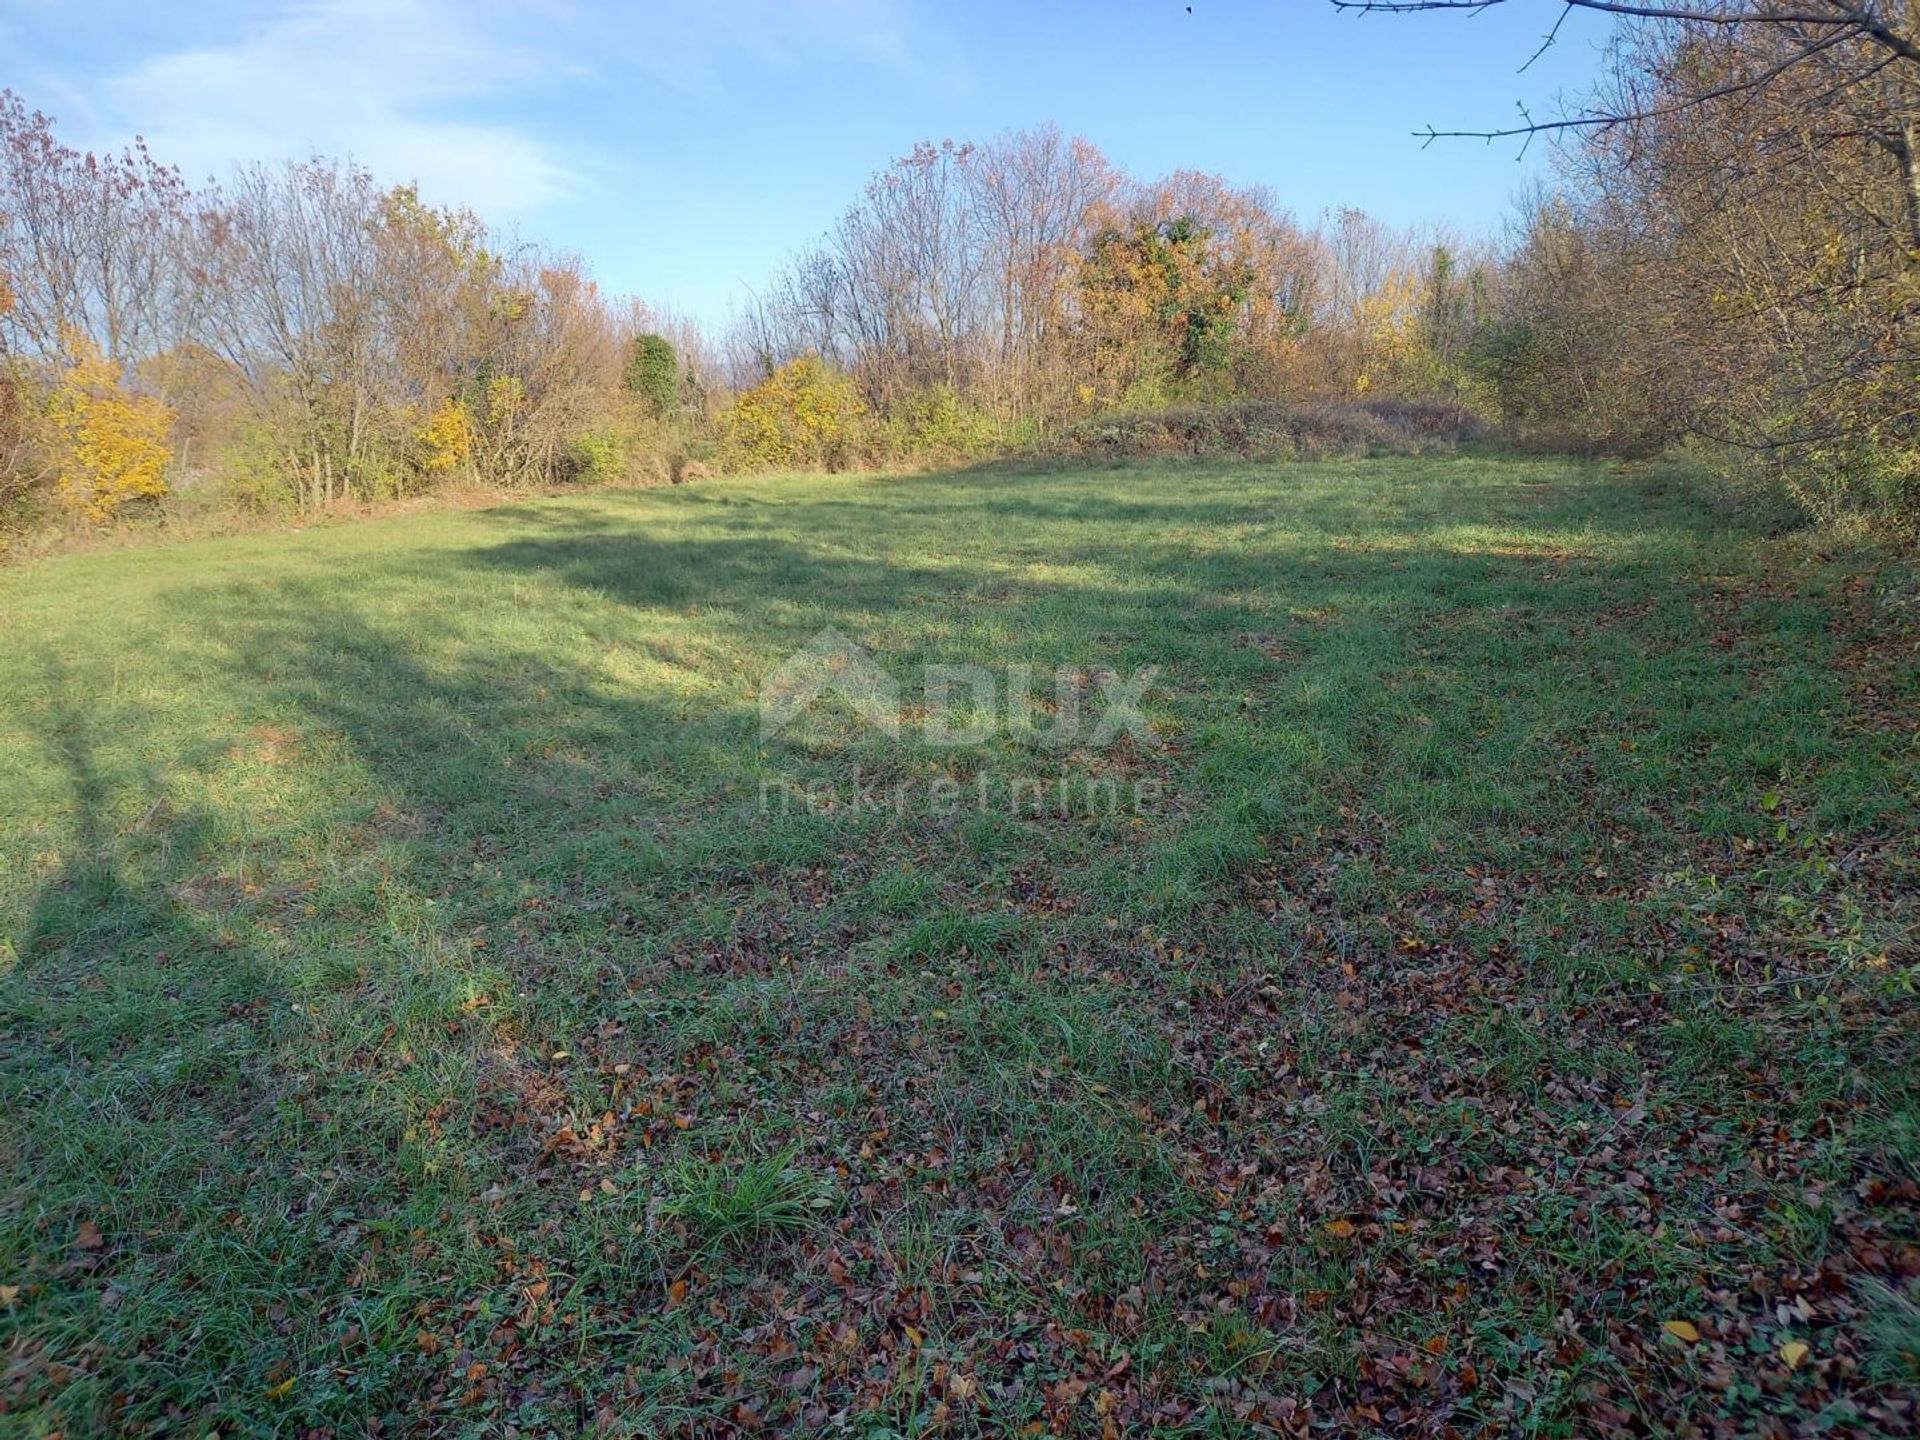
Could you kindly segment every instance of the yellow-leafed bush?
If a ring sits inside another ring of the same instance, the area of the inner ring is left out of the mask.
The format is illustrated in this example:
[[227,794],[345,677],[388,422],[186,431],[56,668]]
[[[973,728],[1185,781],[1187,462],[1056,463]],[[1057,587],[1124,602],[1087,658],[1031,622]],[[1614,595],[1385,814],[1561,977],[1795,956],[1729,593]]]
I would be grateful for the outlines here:
[[444,473],[466,466],[472,455],[474,435],[472,422],[465,407],[458,400],[448,399],[435,410],[418,436],[424,451],[423,468],[432,473]]
[[526,385],[514,376],[499,376],[489,381],[486,388],[488,425],[496,429],[511,423],[520,416],[526,406],[527,396]]
[[836,470],[858,460],[867,421],[867,409],[853,380],[828,366],[820,357],[809,355],[787,362],[761,383],[739,395],[720,419],[723,446],[735,461],[749,466],[818,466]]
[[170,457],[171,410],[156,397],[129,390],[122,384],[119,367],[105,356],[88,336],[70,332],[66,338],[71,361],[61,370],[47,401],[47,415],[54,442],[55,494],[64,508],[95,522],[110,520],[127,502],[161,497],[168,491],[166,472]]

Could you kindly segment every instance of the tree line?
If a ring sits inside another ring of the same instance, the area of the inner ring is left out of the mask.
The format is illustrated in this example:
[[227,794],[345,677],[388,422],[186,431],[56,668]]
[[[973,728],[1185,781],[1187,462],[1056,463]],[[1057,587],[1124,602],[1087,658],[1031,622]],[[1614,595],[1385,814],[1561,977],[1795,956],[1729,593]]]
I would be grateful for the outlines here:
[[1395,230],[1354,210],[1303,228],[1265,191],[1190,172],[1146,184],[1123,175],[1090,143],[1044,127],[981,144],[925,144],[881,171],[823,241],[799,254],[720,336],[601,294],[577,258],[497,239],[478,218],[327,159],[241,168],[226,184],[194,187],[140,144],[118,154],[84,154],[60,142],[51,120],[9,92],[0,101],[0,507],[17,522],[49,513],[106,522],[161,503],[300,511],[408,495],[458,482],[511,487],[684,475],[700,465],[849,465],[949,458],[1034,442],[1052,428],[1102,411],[1253,397],[1472,390],[1465,354],[1491,294],[1492,253],[1448,236]]
[[[1459,136],[1545,138],[1557,144],[1557,184],[1526,211],[1502,268],[1507,321],[1489,358],[1507,423],[1548,439],[1619,449],[1693,440],[1723,472],[1822,520],[1850,517],[1912,530],[1920,520],[1920,9],[1907,0],[1683,0],[1679,3],[1554,0],[1536,6],[1554,21],[1549,46],[1570,15],[1626,15],[1594,94],[1567,112]],[[1340,0],[1342,8],[1390,12],[1485,9],[1483,0]]]
[[[1920,268],[1920,47],[1909,7],[1837,0],[1706,0],[1676,7],[1554,0],[1562,11],[1627,12],[1598,90],[1581,110],[1480,134],[1548,137],[1556,167],[1498,242],[1390,225],[1351,209],[1302,222],[1269,190],[1188,171],[1149,181],[1126,175],[1089,142],[1043,126],[976,143],[925,143],[881,170],[827,233],[792,257],[719,334],[601,294],[577,258],[499,239],[476,218],[329,160],[244,168],[225,184],[193,188],[140,144],[116,155],[79,154],[17,96],[0,92],[0,525],[58,516],[83,525],[180,505],[307,511],[466,483],[500,487],[686,476],[700,469],[935,462],[1035,446],[1096,418],[1248,404],[1406,400],[1478,411],[1523,443],[1617,454],[1689,443],[1722,472],[1821,519],[1861,515],[1907,527],[1920,511],[1920,407],[1915,344]],[[1451,0],[1353,3],[1364,10],[1475,9]],[[1233,423],[1211,433],[1272,434],[1272,425]],[[1101,433],[1188,433],[1193,425]]]
[[770,280],[726,339],[732,375],[789,388],[798,380],[840,384],[835,409],[889,418],[910,448],[981,435],[1025,437],[1093,413],[1245,398],[1268,400],[1386,392],[1465,397],[1486,389],[1467,363],[1475,334],[1491,316],[1497,266],[1492,250],[1442,231],[1399,230],[1354,209],[1302,226],[1270,191],[1191,171],[1143,182],[1121,173],[1091,143],[1042,126],[979,144],[925,143],[878,174],[832,230]]

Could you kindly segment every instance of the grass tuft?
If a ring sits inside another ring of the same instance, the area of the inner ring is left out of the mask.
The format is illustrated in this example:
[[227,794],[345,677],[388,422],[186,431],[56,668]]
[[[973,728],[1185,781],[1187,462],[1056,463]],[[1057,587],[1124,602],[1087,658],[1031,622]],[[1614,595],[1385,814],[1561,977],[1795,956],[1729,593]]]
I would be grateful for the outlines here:
[[740,1160],[685,1159],[665,1176],[659,1214],[684,1225],[698,1246],[720,1252],[782,1236],[792,1236],[818,1225],[831,1200],[822,1183],[795,1165],[796,1150]]

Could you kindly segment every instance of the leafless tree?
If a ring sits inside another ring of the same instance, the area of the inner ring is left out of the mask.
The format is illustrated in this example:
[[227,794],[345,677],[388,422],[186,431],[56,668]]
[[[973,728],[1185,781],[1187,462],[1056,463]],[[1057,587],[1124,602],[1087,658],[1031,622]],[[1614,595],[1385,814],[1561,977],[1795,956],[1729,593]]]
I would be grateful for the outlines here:
[[1072,279],[1089,237],[1090,217],[1114,199],[1119,178],[1100,152],[1086,140],[1065,137],[1056,126],[1010,133],[984,146],[972,178],[991,297],[995,349],[986,363],[994,402],[1005,414],[1022,415],[1058,408],[1068,379],[1061,374],[1064,333],[1069,325]]
[[0,343],[18,355],[54,356],[62,353],[67,331],[86,333],[112,358],[124,364],[177,343],[192,330],[200,290],[182,264],[181,245],[200,203],[176,170],[158,163],[140,140],[119,154],[82,153],[59,142],[46,115],[30,111],[12,91],[0,90],[0,277],[4,275],[12,303],[0,312]]

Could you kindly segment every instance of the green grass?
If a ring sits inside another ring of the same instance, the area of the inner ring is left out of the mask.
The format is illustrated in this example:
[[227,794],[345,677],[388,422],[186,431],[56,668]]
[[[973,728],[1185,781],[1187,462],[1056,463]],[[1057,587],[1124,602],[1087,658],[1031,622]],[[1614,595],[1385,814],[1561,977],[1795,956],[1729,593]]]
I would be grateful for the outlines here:
[[807,1229],[831,1202],[808,1172],[794,1167],[792,1151],[778,1155],[753,1157],[731,1162],[688,1157],[664,1181],[660,1214],[681,1223],[695,1240],[711,1248],[725,1249]]
[[[0,574],[0,1433],[501,1434],[806,1432],[1271,1434],[1308,1416],[1340,1433],[1590,1433],[1637,1414],[1651,1434],[1769,1418],[1900,1434],[1911,1395],[1919,1135],[1915,574],[1895,559],[1743,532],[1699,508],[1680,476],[1467,454],[1301,465],[782,479],[585,496],[65,558]],[[1015,732],[945,749],[910,722],[892,739],[829,703],[764,737],[760,681],[826,626],[854,639],[902,682],[912,723],[924,664],[1074,669],[1086,680],[1160,667],[1144,707],[1157,743],[1056,747]],[[1061,779],[1137,806],[1009,804]],[[853,804],[857,779],[905,793],[905,806]],[[836,793],[831,811],[762,800]]]

